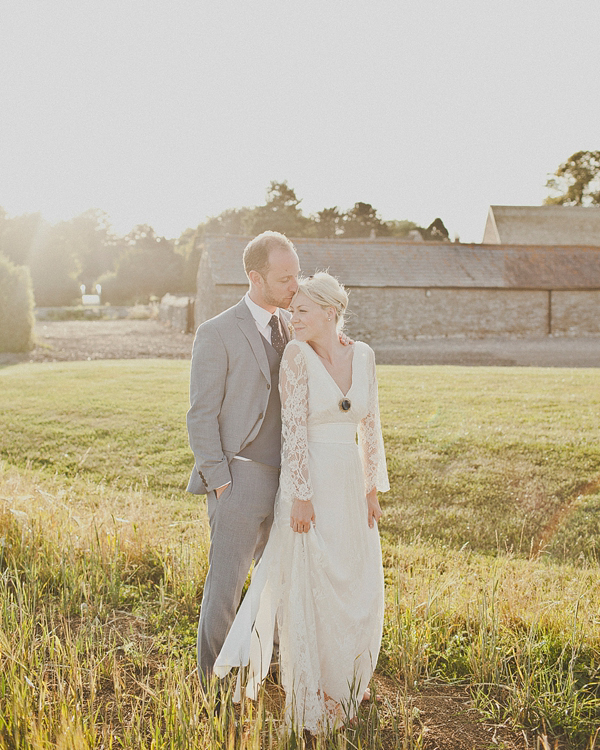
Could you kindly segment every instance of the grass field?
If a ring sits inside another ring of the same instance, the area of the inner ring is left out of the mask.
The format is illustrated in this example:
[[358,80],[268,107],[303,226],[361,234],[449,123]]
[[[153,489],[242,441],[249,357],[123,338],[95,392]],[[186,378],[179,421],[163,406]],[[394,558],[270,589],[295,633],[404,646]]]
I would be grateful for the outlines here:
[[[0,748],[84,747],[171,748],[226,746],[293,747],[297,738],[278,739],[279,713],[269,694],[234,723],[230,704],[211,722],[202,713],[193,672],[195,631],[206,567],[207,527],[203,502],[182,492],[191,464],[185,429],[188,366],[186,362],[137,360],[24,365],[0,369],[0,618]],[[380,398],[392,489],[383,499],[385,514],[381,525],[388,596],[383,650],[378,672],[398,686],[399,704],[387,700],[364,710],[357,728],[329,738],[327,747],[428,747],[426,730],[402,696],[434,681],[468,685],[474,704],[490,719],[573,748],[591,748],[600,742],[600,436],[600,371],[526,368],[380,367]]]

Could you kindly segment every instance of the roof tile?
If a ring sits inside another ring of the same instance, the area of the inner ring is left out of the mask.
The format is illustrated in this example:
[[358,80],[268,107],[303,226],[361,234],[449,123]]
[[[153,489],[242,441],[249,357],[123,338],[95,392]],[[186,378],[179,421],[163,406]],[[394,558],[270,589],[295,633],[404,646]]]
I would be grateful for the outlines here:
[[[336,240],[294,239],[303,273],[307,275],[326,269],[349,287],[404,287],[568,289],[600,289],[600,247],[531,246],[463,244],[443,242],[410,243],[395,239],[379,238],[373,240]],[[243,249],[251,237],[227,236],[207,236],[204,250],[210,254],[213,277],[216,284],[247,284],[242,262]]]

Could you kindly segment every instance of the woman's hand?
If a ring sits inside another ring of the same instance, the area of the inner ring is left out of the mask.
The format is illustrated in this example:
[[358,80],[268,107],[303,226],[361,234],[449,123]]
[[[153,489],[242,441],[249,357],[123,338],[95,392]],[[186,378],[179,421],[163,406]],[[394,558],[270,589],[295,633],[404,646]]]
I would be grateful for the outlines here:
[[315,515],[313,506],[311,501],[304,501],[296,499],[292,507],[290,518],[290,527],[296,532],[304,533],[309,531],[312,522],[315,522]]
[[378,523],[382,515],[382,511],[378,501],[376,489],[372,489],[366,496],[368,512],[367,517],[369,527],[373,529],[374,523]]

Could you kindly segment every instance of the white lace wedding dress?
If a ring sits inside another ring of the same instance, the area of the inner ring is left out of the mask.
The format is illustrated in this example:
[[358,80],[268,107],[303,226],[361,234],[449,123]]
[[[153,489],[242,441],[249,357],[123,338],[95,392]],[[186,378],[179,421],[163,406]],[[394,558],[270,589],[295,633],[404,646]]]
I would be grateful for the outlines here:
[[[377,526],[368,528],[366,493],[374,487],[383,492],[389,489],[379,415],[374,355],[369,346],[359,341],[354,344],[351,388],[344,395],[309,344],[292,340],[283,354],[280,373],[283,430],[282,467],[274,521],[266,548],[215,665],[215,673],[223,677],[233,667],[245,666],[238,677],[236,700],[243,692],[253,699],[271,664],[275,620],[279,635],[280,676],[286,695],[286,721],[317,734],[332,725],[341,704],[344,716],[352,718],[376,666],[380,647],[384,609],[383,571]],[[308,533],[296,533],[290,527],[290,511],[295,497],[312,501],[317,521]],[[350,409],[344,412],[339,405],[343,398],[350,400]]]

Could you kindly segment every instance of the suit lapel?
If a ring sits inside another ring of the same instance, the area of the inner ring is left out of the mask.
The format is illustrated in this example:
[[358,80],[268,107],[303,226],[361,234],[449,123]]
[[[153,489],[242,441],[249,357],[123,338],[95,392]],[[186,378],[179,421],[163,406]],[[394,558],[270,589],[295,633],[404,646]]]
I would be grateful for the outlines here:
[[238,303],[236,313],[238,325],[248,340],[261,371],[269,383],[271,379],[270,369],[267,356],[261,335],[258,330],[254,319],[243,299]]

